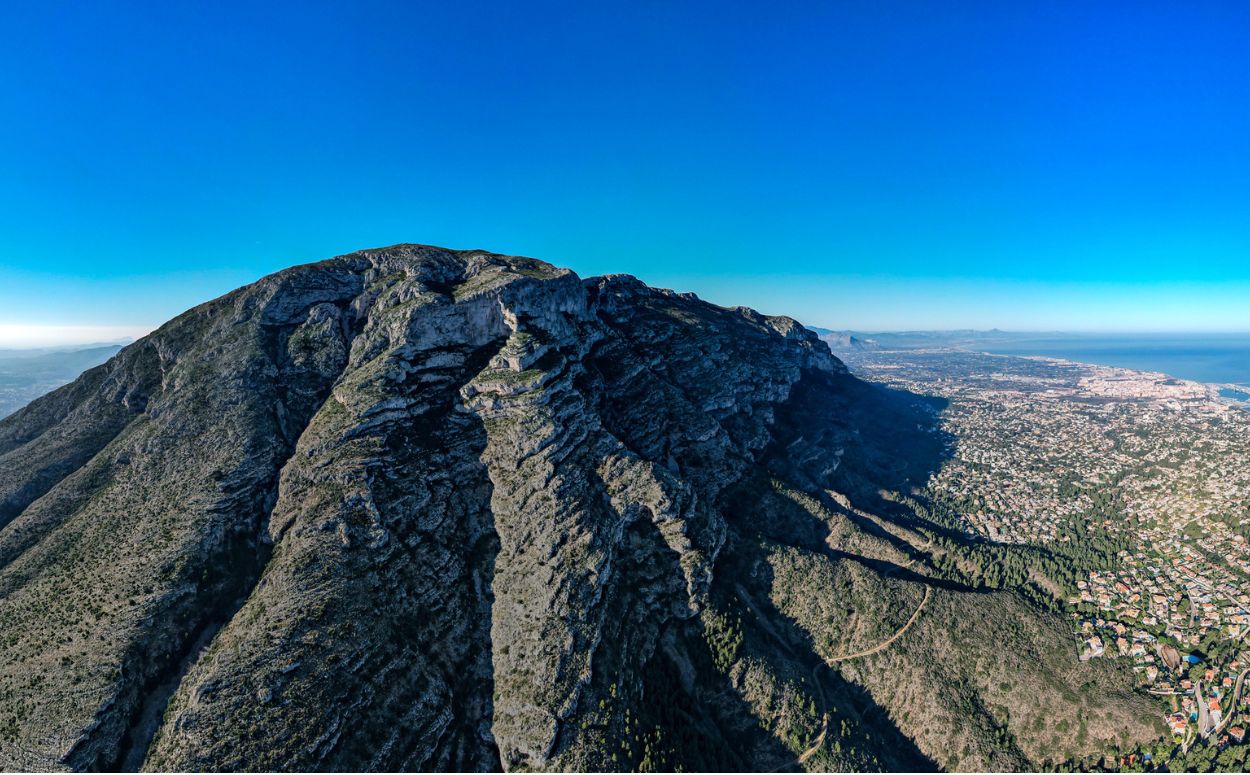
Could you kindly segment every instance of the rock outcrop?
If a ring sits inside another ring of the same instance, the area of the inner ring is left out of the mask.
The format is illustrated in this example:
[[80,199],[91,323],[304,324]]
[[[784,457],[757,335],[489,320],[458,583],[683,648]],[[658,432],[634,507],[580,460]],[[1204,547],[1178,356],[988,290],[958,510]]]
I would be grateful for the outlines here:
[[[186,313],[74,382],[0,422],[0,765],[7,769],[310,770],[407,770],[845,767],[931,768],[940,757],[913,744],[906,722],[882,713],[867,690],[825,668],[825,653],[795,628],[821,612],[786,614],[758,596],[768,547],[782,539],[884,585],[910,583],[891,618],[914,604],[925,577],[887,578],[914,554],[850,519],[822,493],[870,493],[887,479],[923,475],[926,434],[905,435],[918,421],[907,401],[859,384],[814,334],[791,320],[712,305],[620,275],[587,279],[532,259],[404,245],[362,252],[284,271]],[[792,525],[747,507],[779,486],[825,500]],[[904,429],[890,444],[871,441],[880,426]]]

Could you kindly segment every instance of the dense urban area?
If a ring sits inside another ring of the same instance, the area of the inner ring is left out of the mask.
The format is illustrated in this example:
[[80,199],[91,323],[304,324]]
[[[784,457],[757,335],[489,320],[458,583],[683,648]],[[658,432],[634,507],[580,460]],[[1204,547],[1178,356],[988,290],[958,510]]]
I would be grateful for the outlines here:
[[890,387],[945,399],[933,431],[946,434],[948,458],[919,493],[931,512],[968,535],[996,544],[1034,546],[1060,559],[1054,593],[1072,619],[1074,660],[1118,660],[1136,673],[1142,691],[1154,696],[1173,738],[1149,749],[1122,752],[1102,764],[1113,769],[1245,769],[1250,706],[1244,684],[1250,668],[1250,586],[1250,409],[1234,386],[1213,386],[1155,374],[1048,359],[999,356],[956,350],[881,350],[850,348],[838,353],[858,375]]

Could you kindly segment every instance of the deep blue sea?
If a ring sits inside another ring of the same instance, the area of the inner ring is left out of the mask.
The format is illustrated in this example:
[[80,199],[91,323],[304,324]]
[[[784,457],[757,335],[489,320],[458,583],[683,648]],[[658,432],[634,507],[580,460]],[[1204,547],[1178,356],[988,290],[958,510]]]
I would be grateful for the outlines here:
[[1037,355],[1095,364],[1166,373],[1179,378],[1210,383],[1228,383],[1250,386],[1250,334],[1186,334],[1134,335],[1039,335],[1035,337],[1024,336],[1004,342],[987,342],[975,348],[988,352],[1011,355]]

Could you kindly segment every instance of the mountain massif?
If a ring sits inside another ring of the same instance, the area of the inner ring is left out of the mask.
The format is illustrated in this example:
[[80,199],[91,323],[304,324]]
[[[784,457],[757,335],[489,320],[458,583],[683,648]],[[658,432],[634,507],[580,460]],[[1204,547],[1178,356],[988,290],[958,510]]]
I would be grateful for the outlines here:
[[1019,589],[977,583],[976,551],[912,513],[906,494],[949,454],[931,400],[858,381],[814,334],[790,319],[719,307],[621,275],[585,279],[534,259],[402,244],[288,269],[187,312],[77,379],[0,422],[0,768],[43,770],[586,770],[1016,769],[1072,761],[1160,735],[1129,674],[1076,659],[1070,623]]

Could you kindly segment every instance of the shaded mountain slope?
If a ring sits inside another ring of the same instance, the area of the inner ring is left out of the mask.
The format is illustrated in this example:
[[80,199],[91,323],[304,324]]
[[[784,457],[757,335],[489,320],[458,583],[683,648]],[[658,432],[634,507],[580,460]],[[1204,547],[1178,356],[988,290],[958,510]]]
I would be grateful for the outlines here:
[[[789,319],[717,307],[618,275],[587,280],[533,259],[397,245],[287,270],[190,311],[88,373],[0,423],[0,766],[33,769],[622,769],[925,768],[1036,763],[1042,750],[997,709],[1013,706],[1009,688],[967,681],[957,660],[938,670],[925,661],[955,645],[974,661],[992,658],[1001,623],[1035,634],[1037,655],[1011,662],[1033,691],[1060,698],[1068,688],[1029,679],[1072,661],[1061,622],[1037,614],[1008,592],[990,595],[931,577],[913,537],[860,515],[883,489],[922,479],[941,461],[942,440],[930,431],[933,405],[857,382],[814,335]],[[1109,690],[1077,698],[1131,739],[1151,734],[1133,722],[1139,707],[1123,676],[1100,675]],[[934,600],[897,642],[860,665],[834,659],[902,628],[930,595]],[[920,693],[947,707],[924,724],[908,712]],[[944,737],[961,741],[958,757],[941,747]]]

